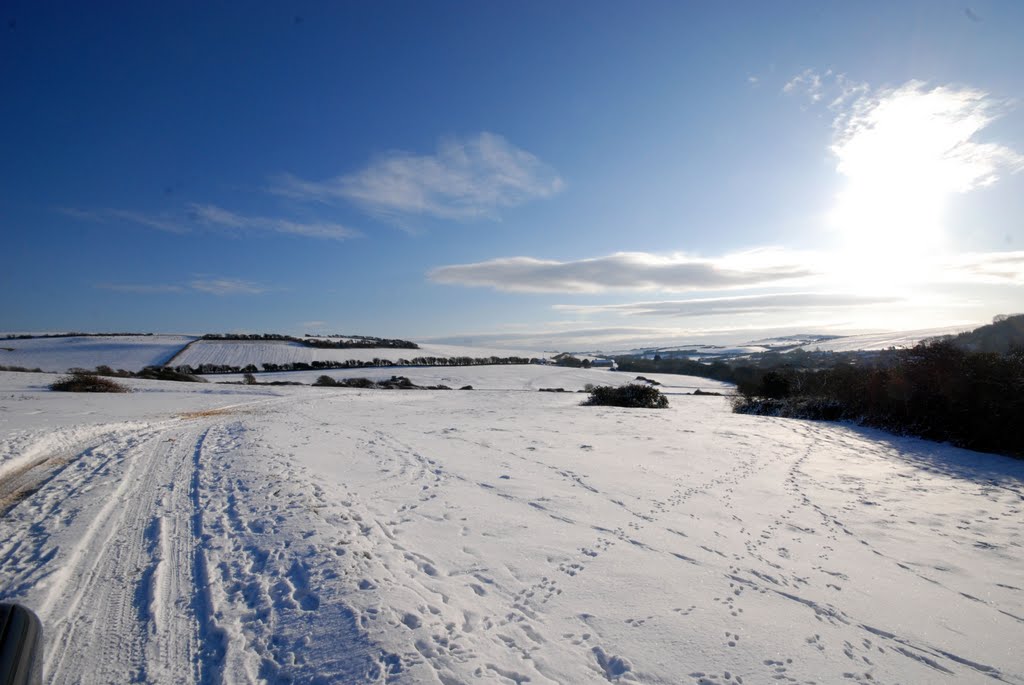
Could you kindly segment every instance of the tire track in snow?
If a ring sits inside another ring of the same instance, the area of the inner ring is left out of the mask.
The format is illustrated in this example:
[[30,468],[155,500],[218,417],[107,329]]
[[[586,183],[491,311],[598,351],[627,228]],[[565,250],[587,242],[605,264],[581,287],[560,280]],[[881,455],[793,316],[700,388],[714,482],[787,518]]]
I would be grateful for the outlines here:
[[13,532],[0,549],[0,571],[9,582],[3,596],[19,599],[36,608],[46,627],[45,675],[49,683],[169,682],[202,683],[204,634],[197,620],[195,562],[202,554],[194,533],[195,500],[192,491],[204,437],[212,421],[176,421],[108,427],[103,440],[39,462],[33,468],[37,478],[32,492],[13,508],[3,521]]
[[[166,682],[201,682],[200,654],[203,637],[192,601],[194,568],[193,549],[199,550],[189,526],[193,511],[189,487],[205,433],[204,426],[192,426],[164,431],[123,455],[119,482],[84,530],[58,583],[53,583],[42,607],[50,635],[46,669],[50,682],[127,682],[131,680],[152,680]],[[86,673],[85,664],[93,664],[98,668]],[[98,607],[103,620],[96,620]]]

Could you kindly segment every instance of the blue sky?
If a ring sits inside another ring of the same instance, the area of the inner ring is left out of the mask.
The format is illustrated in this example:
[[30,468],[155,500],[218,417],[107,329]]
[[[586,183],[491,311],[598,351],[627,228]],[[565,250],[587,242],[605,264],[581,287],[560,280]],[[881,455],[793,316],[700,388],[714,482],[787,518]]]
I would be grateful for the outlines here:
[[3,231],[0,327],[9,330],[316,331],[585,348],[692,339],[741,340],[777,333],[920,328],[986,321],[995,314],[1021,311],[1024,268],[1024,5],[1016,2],[928,2],[803,3],[246,3],[4,3],[0,31],[0,225]]

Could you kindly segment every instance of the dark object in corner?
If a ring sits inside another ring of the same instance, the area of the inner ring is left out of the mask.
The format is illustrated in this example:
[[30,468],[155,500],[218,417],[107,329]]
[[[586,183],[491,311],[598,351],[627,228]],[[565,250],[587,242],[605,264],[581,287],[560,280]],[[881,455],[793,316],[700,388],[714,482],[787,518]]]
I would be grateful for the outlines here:
[[36,615],[29,609],[18,604],[8,603],[0,603],[0,683],[7,685],[39,685],[42,680],[43,631],[41,623]]

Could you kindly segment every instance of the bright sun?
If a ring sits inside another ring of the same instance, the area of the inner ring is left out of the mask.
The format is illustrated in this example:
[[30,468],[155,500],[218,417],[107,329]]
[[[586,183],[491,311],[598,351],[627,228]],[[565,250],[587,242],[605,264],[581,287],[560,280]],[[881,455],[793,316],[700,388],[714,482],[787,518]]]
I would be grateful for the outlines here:
[[833,152],[838,160],[837,169],[847,180],[829,216],[830,224],[840,234],[847,250],[880,258],[912,259],[915,255],[941,248],[946,236],[943,221],[947,200],[953,193],[963,193],[996,181],[996,170],[1013,152],[997,145],[972,142],[972,138],[994,119],[993,105],[985,93],[974,90],[939,87],[928,90],[922,83],[912,82],[898,89],[887,90],[859,100],[849,114],[837,120]]

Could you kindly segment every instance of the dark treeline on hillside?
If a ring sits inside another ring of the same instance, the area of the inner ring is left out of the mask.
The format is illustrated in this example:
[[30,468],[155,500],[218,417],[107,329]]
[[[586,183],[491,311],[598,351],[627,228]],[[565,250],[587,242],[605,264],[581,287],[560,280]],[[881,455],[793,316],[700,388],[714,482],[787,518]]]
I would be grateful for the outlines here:
[[591,368],[592,365],[590,359],[580,359],[568,353],[562,353],[553,357],[555,365],[563,367],[574,368]]
[[1014,348],[1024,345],[1024,315],[1002,315],[994,318],[993,323],[968,332],[954,336],[951,340],[956,346],[967,351],[978,352],[1008,353]]
[[206,334],[202,336],[202,340],[227,341],[278,341],[295,343],[307,347],[323,349],[359,349],[382,348],[409,349],[420,349],[417,343],[400,339],[390,339],[362,336],[349,340],[332,340],[312,338],[302,338],[281,334],[241,334],[229,333],[227,334]]
[[683,374],[735,383],[739,394],[734,403],[734,411],[809,419],[848,420],[902,434],[942,441],[977,450],[1024,457],[1024,349],[1024,315],[996,316],[993,323],[960,335],[929,341],[910,349],[892,349],[867,352],[769,352],[710,362],[678,358],[616,357],[619,369],[627,372]]
[[752,377],[758,372],[755,368],[748,366],[734,366],[723,361],[715,361],[710,363],[682,358],[675,358],[663,359],[659,357],[652,359],[646,359],[638,357],[626,356],[616,358],[619,371],[646,373],[661,373],[687,375],[717,380],[725,382],[738,383],[741,378]]
[[855,366],[848,365],[820,370],[776,368],[738,383],[738,395],[733,408],[739,412],[813,419],[845,419],[894,432],[950,443],[965,448],[1024,457],[1024,348],[1019,347],[1006,354],[964,351],[951,340],[939,340],[907,350],[892,350],[880,364]]
[[384,367],[423,366],[469,366],[492,365],[521,365],[542,362],[538,359],[522,357],[464,357],[416,357],[412,359],[399,359],[395,361],[385,359],[334,361],[325,361],[274,363],[264,363],[259,366],[250,364],[243,367],[219,364],[203,364],[196,367],[181,365],[173,367],[176,371],[186,374],[218,374],[299,371]]

